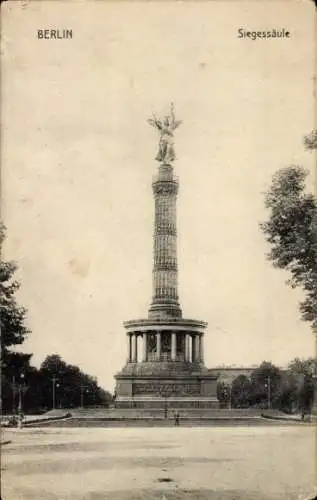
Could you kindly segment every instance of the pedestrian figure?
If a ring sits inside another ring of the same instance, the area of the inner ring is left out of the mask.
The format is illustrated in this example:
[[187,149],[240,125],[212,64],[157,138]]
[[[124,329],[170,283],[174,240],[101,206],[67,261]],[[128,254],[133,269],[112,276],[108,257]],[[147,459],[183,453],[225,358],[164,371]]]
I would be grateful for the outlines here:
[[22,412],[20,412],[18,416],[18,428],[21,429],[22,427],[23,419],[24,417]]
[[178,412],[175,412],[174,416],[175,426],[179,426],[179,422],[180,416]]
[[168,415],[168,411],[167,406],[165,406],[164,411],[164,418],[167,419]]

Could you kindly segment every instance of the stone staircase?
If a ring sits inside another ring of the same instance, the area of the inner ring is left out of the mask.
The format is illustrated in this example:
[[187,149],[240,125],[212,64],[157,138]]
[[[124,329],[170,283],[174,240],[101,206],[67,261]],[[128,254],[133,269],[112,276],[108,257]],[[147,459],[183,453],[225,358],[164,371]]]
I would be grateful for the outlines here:
[[[78,408],[71,411],[72,417],[83,419],[105,419],[109,420],[126,419],[156,419],[161,420],[165,418],[165,410],[160,408],[140,409],[136,408],[120,409],[104,409],[100,408],[96,409],[83,408]],[[175,411],[179,413],[181,419],[221,419],[260,418],[261,416],[261,410],[243,409],[218,409],[188,408],[184,409],[180,408],[175,408],[171,409],[167,409],[167,418],[174,418]]]
[[[127,426],[136,427],[167,427],[174,426],[174,420],[175,410],[169,411],[166,416],[163,409],[148,409],[146,410],[134,409],[90,408],[79,408],[70,410],[72,417],[59,417],[56,415],[32,422],[27,423],[27,426],[45,427],[49,426],[58,427],[123,427]],[[261,410],[251,409],[216,409],[206,410],[194,409],[179,409],[180,425],[185,427],[202,426],[228,426],[287,425],[300,425],[297,419],[279,418],[264,418]]]

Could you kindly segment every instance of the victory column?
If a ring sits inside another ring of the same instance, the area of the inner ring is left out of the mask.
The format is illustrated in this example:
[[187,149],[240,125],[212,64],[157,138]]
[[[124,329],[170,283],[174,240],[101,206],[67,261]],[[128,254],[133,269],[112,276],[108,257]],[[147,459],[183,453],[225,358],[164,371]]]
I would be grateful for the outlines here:
[[[172,165],[175,159],[174,140],[174,132],[181,122],[175,119],[173,104],[169,115],[160,120],[154,116],[147,122],[159,132],[159,145],[156,159],[159,164],[158,173],[152,184],[155,206],[154,235],[154,248],[152,301],[148,313],[148,318],[126,321],[124,325],[128,341],[128,354],[126,366],[116,375],[116,406],[123,408],[162,408],[168,401],[169,408],[214,408],[219,406],[216,394],[216,384],[217,378],[214,374],[210,374],[204,364],[203,342],[205,329],[207,325],[204,321],[183,318],[178,293],[176,202],[179,184],[174,174]],[[138,351],[142,341],[142,354]]]

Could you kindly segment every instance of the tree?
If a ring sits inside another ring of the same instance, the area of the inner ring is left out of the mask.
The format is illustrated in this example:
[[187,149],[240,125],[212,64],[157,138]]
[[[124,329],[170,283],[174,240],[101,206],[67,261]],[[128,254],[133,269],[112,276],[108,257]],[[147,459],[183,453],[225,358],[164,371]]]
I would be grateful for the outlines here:
[[232,397],[232,404],[234,407],[243,408],[249,407],[252,393],[252,385],[250,379],[246,375],[242,374],[237,377],[233,380],[231,389]]
[[2,400],[2,406],[3,410],[9,411],[14,413],[16,411],[18,403],[18,394],[21,389],[24,395],[28,389],[28,375],[32,369],[30,362],[31,354],[26,354],[18,352],[10,352],[8,351],[6,355],[6,365],[2,369],[1,378]]
[[264,408],[280,408],[281,404],[282,388],[282,374],[281,370],[270,362],[264,361],[260,366],[251,372],[251,404],[257,406]]
[[86,406],[103,404],[108,405],[112,399],[112,395],[98,386],[97,379],[81,371],[77,366],[66,363],[58,354],[53,354],[46,357],[41,366],[39,371],[42,389],[41,394],[41,403],[43,407],[52,408],[55,402],[56,407],[63,407],[65,408],[78,407],[84,404]]
[[[271,246],[271,250],[268,256],[274,266],[289,271],[290,278],[287,282],[292,288],[299,287],[304,291],[304,300],[300,301],[299,308],[303,320],[309,323],[317,339],[317,199],[313,194],[306,191],[306,181],[307,173],[301,166],[290,166],[279,171],[274,175],[271,187],[266,195],[265,204],[270,211],[269,220],[261,225],[262,230],[268,242]],[[306,149],[312,151],[317,149],[317,128],[304,138],[304,145]],[[306,376],[306,381],[309,387],[308,392],[311,398],[313,377],[308,383]],[[317,382],[317,368],[315,362],[315,385]],[[317,384],[315,390],[317,399]],[[304,399],[299,397],[300,401]]]
[[23,402],[23,408],[24,412],[38,413],[44,410],[52,409],[53,406],[57,408],[69,408],[78,407],[82,405],[86,406],[97,405],[108,405],[112,400],[112,395],[98,386],[97,380],[93,377],[84,373],[76,366],[66,363],[59,355],[55,354],[47,356],[43,362],[39,370],[30,365],[31,354],[14,353],[10,353],[7,372],[5,377],[2,377],[3,401],[3,409],[14,413],[17,409],[19,394],[21,391]]
[[[304,320],[310,323],[313,331],[317,333],[317,203],[316,198],[305,190],[305,183],[307,172],[300,166],[290,166],[279,171],[273,176],[273,180],[265,199],[265,205],[270,211],[270,219],[261,225],[262,230],[268,242],[271,246],[271,250],[268,256],[275,267],[288,270],[291,276],[287,283],[293,287],[302,287],[306,298],[300,303],[300,311]],[[314,144],[315,139],[311,139],[310,144]]]
[[280,388],[279,405],[279,409],[285,412],[289,413],[293,413],[297,408],[298,410],[299,402],[298,404],[299,394],[298,383],[296,378],[293,374],[288,371],[283,371],[282,374]]
[[1,391],[0,398],[0,406],[5,408],[10,404],[14,405],[14,379],[21,376],[21,369],[28,366],[31,355],[25,355],[16,352],[12,352],[12,347],[22,344],[27,336],[29,331],[25,324],[26,314],[26,309],[18,305],[15,295],[21,284],[13,278],[17,268],[16,263],[3,261],[2,256],[5,237],[5,227],[0,220],[0,323],[1,345],[0,367],[1,369],[1,382],[0,387]]
[[224,381],[220,381],[217,385],[217,397],[221,407],[223,408],[228,406],[231,396],[231,389],[230,385],[225,383]]
[[295,358],[289,363],[288,368],[289,372],[293,374],[295,376],[308,375],[312,375],[316,373],[317,365],[317,359],[312,357],[310,357],[305,359]]
[[[28,335],[29,331],[25,324],[26,314],[26,309],[18,305],[15,296],[16,291],[20,288],[20,283],[14,279],[14,275],[17,269],[16,263],[12,262],[4,262],[1,257],[0,266],[0,310],[1,332],[1,360],[4,364],[4,368],[7,363],[7,357],[11,347],[17,345],[22,344]],[[0,253],[2,258],[2,253],[5,236],[5,228],[2,222],[0,222]]]
[[308,150],[313,150],[317,149],[317,129],[315,129],[309,135],[305,136],[304,141],[305,148]]
[[306,413],[310,413],[313,404],[314,398],[314,393],[313,376],[316,372],[317,366],[317,360],[312,357],[306,359],[302,359],[296,358],[289,363],[288,368],[288,372],[295,381],[297,402],[297,409],[301,411],[303,416]]
[[299,392],[299,407],[301,411],[303,420],[306,413],[310,415],[313,404],[314,398],[314,387],[313,378],[311,374],[305,374]]

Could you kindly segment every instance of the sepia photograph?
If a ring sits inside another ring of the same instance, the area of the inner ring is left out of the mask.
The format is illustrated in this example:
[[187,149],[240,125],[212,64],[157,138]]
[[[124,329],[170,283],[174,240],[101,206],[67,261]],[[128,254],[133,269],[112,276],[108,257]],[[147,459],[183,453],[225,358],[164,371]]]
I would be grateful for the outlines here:
[[0,216],[1,450],[1,500],[313,500],[317,498],[317,237],[316,8],[311,0],[120,0],[8,0],[1,5],[1,212]]

